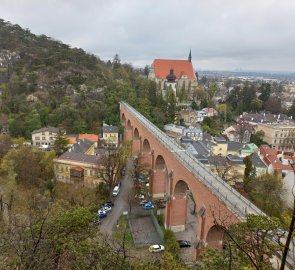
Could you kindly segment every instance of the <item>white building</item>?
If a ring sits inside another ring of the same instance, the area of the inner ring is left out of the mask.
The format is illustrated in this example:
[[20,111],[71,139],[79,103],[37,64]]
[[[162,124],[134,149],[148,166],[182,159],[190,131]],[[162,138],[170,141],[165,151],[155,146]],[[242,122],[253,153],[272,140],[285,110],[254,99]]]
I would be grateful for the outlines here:
[[45,127],[40,129],[39,129],[32,132],[32,145],[35,146],[43,148],[48,148],[49,146],[53,146],[55,139],[59,131],[59,128],[51,127]]

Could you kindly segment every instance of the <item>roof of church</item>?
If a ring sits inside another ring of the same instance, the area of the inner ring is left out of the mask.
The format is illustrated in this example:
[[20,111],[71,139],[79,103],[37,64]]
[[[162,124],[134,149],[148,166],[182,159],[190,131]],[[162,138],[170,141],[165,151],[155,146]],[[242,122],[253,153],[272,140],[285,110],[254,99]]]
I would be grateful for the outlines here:
[[159,59],[155,59],[152,65],[153,65],[155,73],[155,77],[163,79],[170,73],[170,69],[173,68],[174,74],[175,74],[177,78],[179,78],[184,75],[185,75],[190,79],[196,79],[195,73],[193,67],[192,62],[191,62],[187,60],[177,60]]

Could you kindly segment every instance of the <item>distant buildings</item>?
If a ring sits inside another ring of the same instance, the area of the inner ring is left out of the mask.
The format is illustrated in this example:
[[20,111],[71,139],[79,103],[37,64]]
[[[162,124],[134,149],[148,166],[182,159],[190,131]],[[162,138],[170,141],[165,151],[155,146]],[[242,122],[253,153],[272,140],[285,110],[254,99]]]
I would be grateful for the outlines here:
[[251,134],[253,134],[255,131],[254,126],[249,123],[246,121],[239,121],[238,123],[231,126],[226,129],[225,130],[222,134],[226,136],[229,140],[230,141],[238,142],[243,143],[248,143],[250,142]]
[[186,127],[173,124],[168,124],[164,126],[164,129],[167,135],[177,140],[184,140],[182,139],[190,140],[199,141],[203,139],[203,131],[201,127],[202,126],[194,127],[186,128]]
[[188,126],[193,126],[197,123],[202,123],[205,118],[208,117],[213,117],[218,115],[217,111],[213,108],[205,108],[201,110],[193,110],[193,109],[189,107],[189,108],[181,110],[178,114],[178,118],[180,121],[183,120],[184,124]]
[[54,145],[54,142],[57,135],[59,131],[59,128],[53,127],[45,127],[40,129],[39,129],[32,132],[32,145],[37,147],[46,148],[47,148]]
[[262,131],[264,132],[264,136],[263,140],[266,142],[273,148],[281,150],[295,150],[295,124],[293,123],[285,122],[287,123],[271,123],[267,124],[263,123],[259,123],[257,126],[256,131]]
[[163,96],[165,96],[167,87],[171,87],[174,92],[176,96],[181,90],[185,90],[187,92],[191,94],[198,84],[198,81],[196,76],[194,70],[191,60],[191,52],[187,60],[181,60],[155,59],[152,64],[148,77],[148,79],[153,80],[159,85],[162,92]]
[[275,173],[275,172],[284,177],[287,174],[294,171],[291,165],[291,164],[295,164],[295,153],[293,152],[284,152],[278,151],[275,149],[270,148],[268,145],[261,145],[259,149],[259,155],[262,157],[268,168],[268,172],[271,173]]
[[257,126],[258,123],[275,123],[279,122],[290,121],[292,122],[292,119],[286,115],[284,114],[278,114],[278,115],[267,113],[254,113],[256,114],[248,113],[243,113],[245,114],[241,115],[237,118],[236,117],[236,122],[243,121],[245,121],[251,124],[252,125]]

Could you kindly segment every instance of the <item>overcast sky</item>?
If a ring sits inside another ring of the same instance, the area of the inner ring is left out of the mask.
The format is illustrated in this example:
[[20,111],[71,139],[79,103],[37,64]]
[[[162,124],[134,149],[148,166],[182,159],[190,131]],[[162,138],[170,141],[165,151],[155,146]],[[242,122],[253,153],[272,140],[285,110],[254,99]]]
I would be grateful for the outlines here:
[[295,71],[295,0],[0,0],[0,18],[16,23],[36,34],[44,34],[75,47],[79,47],[98,56],[104,60],[112,59],[115,53],[119,54],[122,61],[131,63],[135,66],[144,66],[151,63],[154,58],[186,59],[191,47],[194,67],[197,70],[232,70],[240,68],[250,70]]

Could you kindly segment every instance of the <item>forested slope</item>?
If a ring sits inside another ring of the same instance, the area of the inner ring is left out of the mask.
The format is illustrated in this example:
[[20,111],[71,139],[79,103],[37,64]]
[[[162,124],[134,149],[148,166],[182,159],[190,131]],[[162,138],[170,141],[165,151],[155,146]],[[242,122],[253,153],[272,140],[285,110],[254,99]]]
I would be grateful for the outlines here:
[[121,64],[118,56],[107,63],[103,62],[96,56],[87,53],[81,49],[71,47],[44,35],[36,36],[27,29],[23,29],[19,26],[0,20],[0,91],[1,95],[0,110],[0,128],[8,127],[11,135],[15,137],[21,136],[29,138],[32,130],[48,125],[64,127],[68,132],[76,133],[89,132],[97,133],[103,121],[114,124],[119,124],[119,108],[118,101],[125,100],[129,102],[156,123],[161,126],[165,122],[169,120],[166,113],[167,105],[158,93],[156,84],[149,81],[129,64]]

